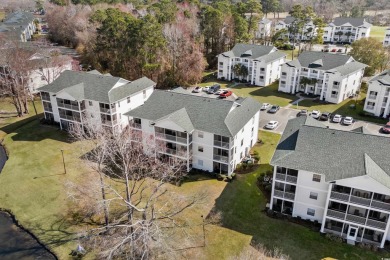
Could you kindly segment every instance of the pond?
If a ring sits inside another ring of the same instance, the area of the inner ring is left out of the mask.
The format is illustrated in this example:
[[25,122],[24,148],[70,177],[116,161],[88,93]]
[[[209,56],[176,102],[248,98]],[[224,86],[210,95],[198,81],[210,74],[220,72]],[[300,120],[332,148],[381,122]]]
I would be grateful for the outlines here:
[[9,214],[0,211],[0,260],[12,260],[16,259],[21,260],[30,260],[45,259],[52,260],[57,259],[33,238],[30,234],[26,232],[14,224],[13,220]]

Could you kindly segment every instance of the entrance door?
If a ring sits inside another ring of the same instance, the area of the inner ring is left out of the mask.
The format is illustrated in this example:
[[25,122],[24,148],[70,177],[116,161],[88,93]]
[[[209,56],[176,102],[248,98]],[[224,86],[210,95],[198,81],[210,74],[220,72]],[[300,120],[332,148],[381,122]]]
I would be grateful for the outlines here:
[[348,232],[347,235],[347,239],[350,240],[356,241],[357,236],[358,232],[358,227],[349,226]]

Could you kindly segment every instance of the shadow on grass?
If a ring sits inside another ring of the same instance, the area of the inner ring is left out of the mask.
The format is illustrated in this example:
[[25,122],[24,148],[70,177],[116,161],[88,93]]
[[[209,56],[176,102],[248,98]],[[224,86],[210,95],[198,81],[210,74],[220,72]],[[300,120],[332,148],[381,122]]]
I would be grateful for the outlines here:
[[12,137],[12,141],[41,141],[45,139],[50,139],[63,142],[71,143],[73,141],[69,137],[67,133],[54,126],[44,125],[40,123],[40,120],[43,116],[43,114],[40,114],[23,119],[0,128],[0,130],[7,134],[16,133]]

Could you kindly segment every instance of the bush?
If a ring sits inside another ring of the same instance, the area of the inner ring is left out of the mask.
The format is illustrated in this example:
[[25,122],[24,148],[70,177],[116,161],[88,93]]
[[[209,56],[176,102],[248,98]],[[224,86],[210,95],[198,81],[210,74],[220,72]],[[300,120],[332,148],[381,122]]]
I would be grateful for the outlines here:
[[271,184],[267,184],[264,188],[265,191],[270,192],[271,192],[272,188],[272,185]]

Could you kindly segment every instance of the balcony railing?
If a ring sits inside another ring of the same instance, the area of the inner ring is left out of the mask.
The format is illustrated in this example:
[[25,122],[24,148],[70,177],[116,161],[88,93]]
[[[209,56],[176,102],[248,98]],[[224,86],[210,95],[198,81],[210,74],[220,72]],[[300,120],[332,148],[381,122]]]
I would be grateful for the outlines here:
[[288,182],[293,183],[297,183],[297,178],[296,176],[288,175],[280,173],[276,173],[276,179],[279,180]]
[[117,112],[116,111],[116,107],[114,107],[110,109],[111,108],[100,107],[100,112],[103,113],[109,114]]
[[376,100],[377,96],[375,95],[369,95],[368,98],[371,99]]
[[347,215],[346,220],[352,222],[360,224],[363,224],[364,225],[366,221],[366,218],[354,215],[348,214]]
[[140,129],[142,128],[141,124],[133,122],[130,122],[129,125],[131,128]]
[[218,155],[214,155],[213,158],[215,161],[219,161],[221,162],[228,163],[229,161],[229,157]]
[[284,198],[292,200],[294,200],[295,196],[295,194],[293,193],[288,192],[284,192]]
[[178,150],[170,148],[160,147],[158,149],[159,153],[160,152],[168,154],[173,155],[184,157],[186,157],[187,152],[183,150]]
[[216,140],[214,140],[214,146],[225,148],[229,149],[230,145],[232,145],[231,143],[227,142],[220,141]]
[[106,125],[111,126],[117,124],[118,121],[116,119],[114,120],[106,120],[102,119],[102,123]]
[[72,116],[61,114],[60,113],[60,118],[63,119],[73,121],[81,122],[81,120],[80,116]]
[[389,96],[390,91],[386,91],[385,93],[385,97],[388,96]]
[[350,199],[350,203],[351,202],[362,205],[369,206],[371,201],[372,200],[368,199],[351,195]]
[[369,226],[376,228],[383,229],[387,228],[386,227],[386,222],[383,222],[371,219],[367,219],[366,225]]
[[279,190],[274,190],[274,196],[276,196],[281,198],[285,197],[283,196],[284,192]]
[[382,107],[386,107],[387,103],[388,102],[382,102]]
[[331,98],[337,98],[337,94],[331,94]]
[[366,109],[369,110],[374,110],[375,107],[373,106],[368,106],[367,104]]
[[329,209],[328,208],[327,213],[328,216],[340,219],[344,219],[345,217],[345,212],[336,211],[336,210]]
[[172,141],[181,143],[186,144],[187,144],[187,138],[178,137],[173,135],[165,134],[156,132],[156,136],[158,139],[162,139]]
[[390,204],[388,203],[375,200],[372,200],[371,205],[372,208],[382,209],[383,210],[390,211]]
[[331,193],[330,198],[344,201],[349,201],[349,194],[337,192],[335,191],[331,191]]
[[74,110],[79,111],[79,107],[78,105],[76,106],[77,105],[66,104],[59,102],[58,103],[57,101],[58,107]]

